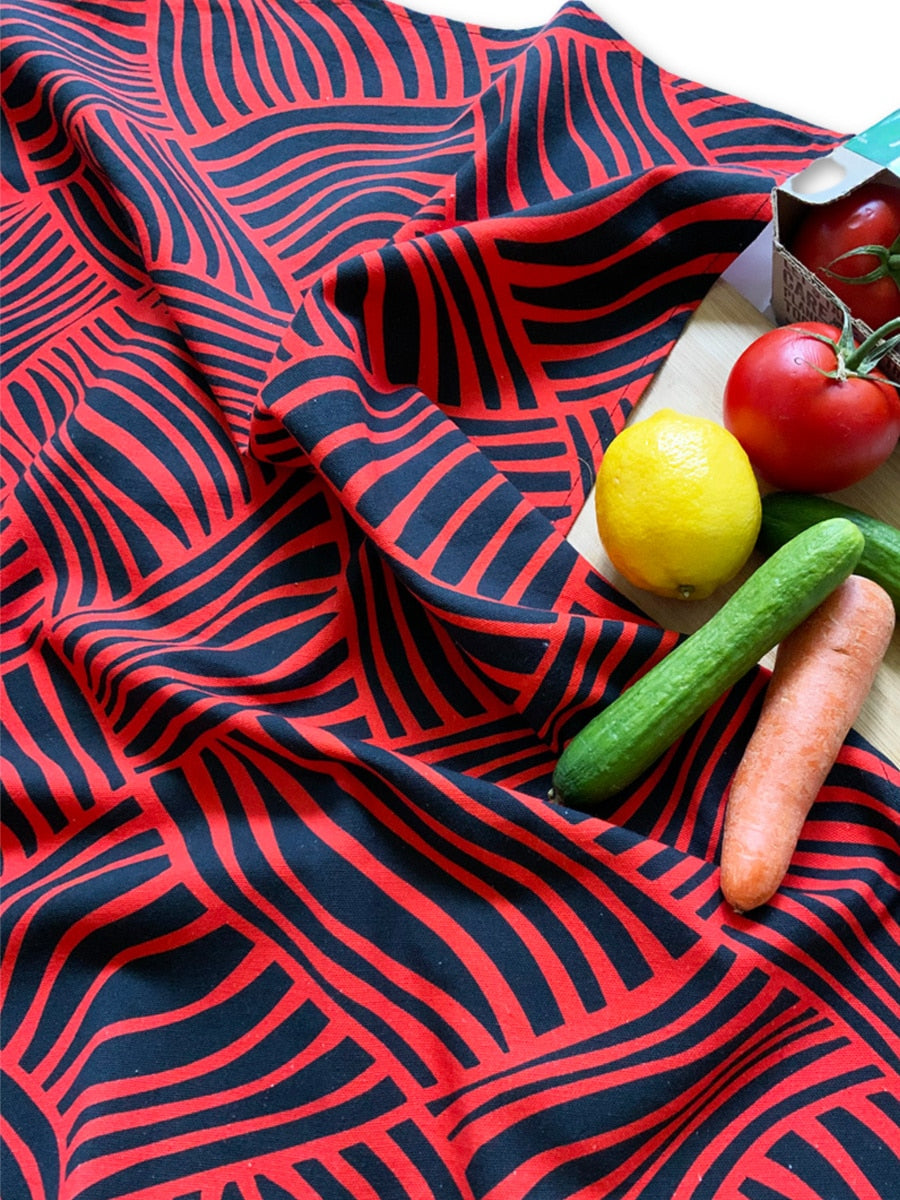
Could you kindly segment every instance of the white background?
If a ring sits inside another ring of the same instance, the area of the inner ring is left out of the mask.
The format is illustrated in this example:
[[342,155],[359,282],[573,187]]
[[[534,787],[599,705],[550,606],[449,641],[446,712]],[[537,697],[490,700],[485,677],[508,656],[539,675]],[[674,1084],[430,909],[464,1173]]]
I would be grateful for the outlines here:
[[[724,0],[587,0],[588,4],[624,38],[660,66],[685,78],[769,107],[839,133],[856,133],[900,107],[900,8],[895,0],[754,0],[736,5]],[[523,29],[543,25],[561,6],[562,0],[413,0],[404,7],[484,26]]]

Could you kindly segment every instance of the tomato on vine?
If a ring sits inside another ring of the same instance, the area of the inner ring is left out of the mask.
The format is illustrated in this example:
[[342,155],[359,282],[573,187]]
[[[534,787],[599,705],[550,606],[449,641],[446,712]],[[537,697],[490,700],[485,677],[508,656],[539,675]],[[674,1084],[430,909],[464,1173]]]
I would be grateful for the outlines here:
[[753,341],[735,361],[726,383],[723,401],[724,424],[738,439],[761,478],[779,489],[807,492],[829,492],[848,487],[871,473],[892,454],[900,438],[900,391],[875,365],[900,344],[900,316],[879,328],[859,346],[854,345],[850,314],[845,310],[843,328],[815,322],[801,322],[774,328]]
[[873,331],[900,314],[900,188],[873,180],[830,203],[809,208],[791,238],[789,251],[805,266],[826,284],[850,310],[853,316],[862,319]]

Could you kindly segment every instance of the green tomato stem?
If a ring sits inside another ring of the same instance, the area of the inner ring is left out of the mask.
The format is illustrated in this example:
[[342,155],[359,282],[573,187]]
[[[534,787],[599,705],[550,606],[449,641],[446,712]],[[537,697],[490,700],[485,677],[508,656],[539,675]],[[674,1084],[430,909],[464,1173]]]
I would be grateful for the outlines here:
[[[843,382],[849,377],[866,378],[882,359],[900,345],[900,317],[893,318],[874,331],[856,348],[854,341],[851,314],[846,306],[842,304],[842,329],[837,339],[808,330],[807,335],[832,347],[836,357],[836,367],[832,372],[816,367],[824,376]],[[884,380],[894,386],[893,381]]]
[[[821,268],[823,274],[845,283],[867,285],[885,278],[891,278],[900,290],[900,234],[889,247],[878,244],[862,245],[845,252],[831,261],[828,265]],[[834,270],[834,265],[860,255],[875,257],[878,261],[877,266],[863,275],[850,276]]]
[[881,359],[891,352],[900,342],[900,317],[891,319],[868,336],[845,360],[848,371],[853,374],[866,375],[873,369]]

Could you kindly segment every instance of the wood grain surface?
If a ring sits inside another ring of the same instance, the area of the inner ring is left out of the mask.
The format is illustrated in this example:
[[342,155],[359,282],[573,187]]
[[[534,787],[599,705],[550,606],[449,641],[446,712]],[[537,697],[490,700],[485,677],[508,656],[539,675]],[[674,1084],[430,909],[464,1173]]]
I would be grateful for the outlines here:
[[[753,340],[772,326],[770,322],[731,285],[721,280],[716,283],[693,317],[631,418],[636,422],[665,407],[722,421],[722,396],[729,369],[742,350]],[[610,563],[597,534],[592,492],[569,534],[569,540],[608,579],[653,619],[665,627],[691,633],[708,619],[761,561],[756,552],[734,580],[705,601],[677,601],[658,597],[629,585]],[[900,631],[898,627],[856,728],[896,764],[900,764]],[[900,527],[900,447],[881,468],[859,484],[829,495],[833,498]],[[761,661],[770,667],[774,658],[774,650]],[[761,481],[761,491],[771,490]]]

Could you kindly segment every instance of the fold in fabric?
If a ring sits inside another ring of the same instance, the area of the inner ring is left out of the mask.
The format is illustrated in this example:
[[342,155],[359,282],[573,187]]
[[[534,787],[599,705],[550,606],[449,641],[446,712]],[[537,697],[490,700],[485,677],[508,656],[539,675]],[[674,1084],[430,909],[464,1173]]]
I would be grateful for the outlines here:
[[539,30],[486,30],[373,0],[122,0],[115,6],[30,0],[8,4],[3,35],[4,978],[3,1036],[4,1196],[51,1200],[563,1200],[567,1197],[797,1199],[888,1196],[899,1171],[898,768],[853,732],[823,790],[784,888],[750,918],[730,914],[718,894],[716,860],[724,794],[757,713],[765,678],[754,670],[627,791],[609,821],[546,803],[552,767],[565,740],[677,641],[628,602],[565,540],[602,456],[712,283],[769,221],[771,189],[843,137],[666,73],[582,3],[563,4]]

